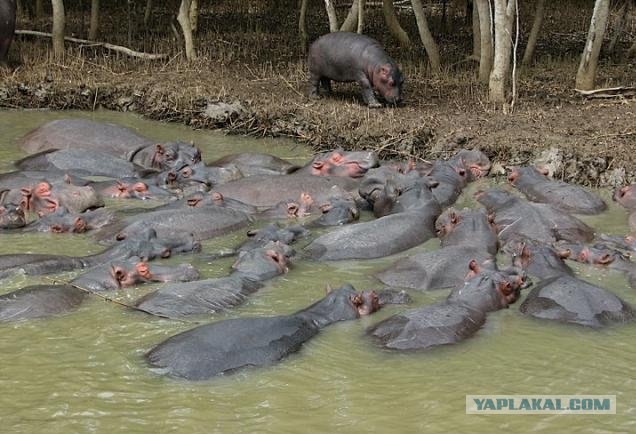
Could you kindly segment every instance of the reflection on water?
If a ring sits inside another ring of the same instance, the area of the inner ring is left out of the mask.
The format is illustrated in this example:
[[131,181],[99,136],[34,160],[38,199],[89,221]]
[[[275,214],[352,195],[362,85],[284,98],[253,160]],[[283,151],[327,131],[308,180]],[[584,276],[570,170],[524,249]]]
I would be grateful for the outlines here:
[[[475,337],[462,344],[430,353],[398,354],[376,349],[364,336],[364,328],[404,308],[394,306],[359,321],[340,323],[328,328],[296,354],[274,367],[243,372],[201,383],[188,383],[159,376],[143,364],[142,353],[167,337],[190,328],[192,324],[154,318],[93,297],[76,312],[54,319],[0,325],[0,419],[3,433],[137,432],[232,433],[272,432],[447,433],[535,432],[542,433],[569,432],[585,433],[636,432],[635,324],[598,331],[549,324],[522,317],[515,307],[489,315],[487,324]],[[337,286],[346,281],[361,289],[380,287],[371,274],[396,260],[392,259],[321,264],[298,260],[290,271],[253,295],[245,305],[210,320],[251,315],[272,315],[293,312],[323,297],[326,285]],[[617,416],[465,416],[465,394],[498,394],[617,394]],[[225,136],[146,121],[131,115],[99,113],[94,118],[122,123],[154,138],[192,140],[203,148],[205,158],[247,150],[268,152],[302,161],[308,157],[308,150],[285,141],[265,141]],[[102,250],[86,236],[0,235],[0,253],[43,252],[82,255]],[[10,161],[23,155],[14,148],[15,139],[35,126],[68,113],[1,112],[0,121],[0,169],[10,170]],[[604,286],[636,306],[636,296],[620,274],[579,267],[582,278]],[[626,232],[626,213],[612,205],[610,213],[585,220],[609,234]],[[190,262],[202,270],[205,278],[226,274],[233,260],[226,259],[208,264],[195,256],[171,258],[170,263]],[[3,282],[2,293],[51,278],[16,276]],[[239,243],[241,234],[235,234],[204,244],[207,253]],[[444,298],[447,291],[415,294],[416,304],[427,304]],[[153,286],[117,292],[117,299],[130,302]],[[463,195],[462,206],[471,204],[470,194]],[[434,241],[414,250],[434,248]],[[54,278],[69,279],[72,273]]]

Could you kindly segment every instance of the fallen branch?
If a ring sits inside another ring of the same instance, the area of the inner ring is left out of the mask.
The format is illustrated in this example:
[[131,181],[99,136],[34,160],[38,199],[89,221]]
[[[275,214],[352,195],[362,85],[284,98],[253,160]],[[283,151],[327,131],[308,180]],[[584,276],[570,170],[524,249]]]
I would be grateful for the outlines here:
[[603,88],[597,89],[586,91],[588,90],[583,90],[575,89],[579,94],[587,98],[606,98],[627,97],[636,96],[636,87],[632,87],[620,86],[621,87]]
[[[155,60],[167,58],[168,54],[152,54],[135,51],[125,47],[103,42],[98,42],[70,37],[64,37],[66,41],[83,44],[90,46],[100,46],[109,50],[119,52],[129,56],[150,60]],[[44,37],[52,38],[52,34],[43,32],[28,30],[16,30],[15,35],[26,35]]]

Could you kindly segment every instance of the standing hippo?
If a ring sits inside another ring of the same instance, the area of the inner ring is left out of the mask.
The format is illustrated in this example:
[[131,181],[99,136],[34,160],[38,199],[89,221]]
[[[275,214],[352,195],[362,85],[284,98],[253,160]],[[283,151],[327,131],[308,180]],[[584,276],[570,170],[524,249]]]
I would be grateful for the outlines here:
[[386,53],[377,41],[367,36],[348,32],[336,32],[324,35],[315,41],[309,49],[308,63],[310,76],[310,97],[318,97],[320,83],[327,91],[331,90],[330,81],[347,82],[356,82],[361,86],[364,102],[371,108],[382,107],[374,95],[374,89],[388,104],[398,104],[402,99],[403,76],[396,64]]
[[4,0],[0,2],[0,66],[7,65],[8,52],[14,36],[16,20],[16,0]]

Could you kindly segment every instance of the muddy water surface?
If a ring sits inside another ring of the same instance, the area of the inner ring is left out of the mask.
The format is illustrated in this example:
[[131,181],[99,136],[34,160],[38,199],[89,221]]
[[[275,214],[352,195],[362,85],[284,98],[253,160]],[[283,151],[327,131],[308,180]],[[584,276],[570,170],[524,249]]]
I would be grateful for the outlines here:
[[[595,433],[636,432],[636,324],[599,331],[543,323],[521,316],[517,306],[490,315],[486,326],[474,337],[463,344],[426,354],[397,354],[376,349],[364,336],[365,328],[404,308],[395,306],[359,321],[339,323],[328,328],[287,360],[271,368],[246,370],[234,375],[199,383],[189,383],[160,376],[145,365],[142,354],[167,337],[194,325],[147,316],[92,297],[77,311],[60,318],[0,325],[0,431],[8,433],[165,433],[339,432],[356,433],[491,433],[495,431],[551,433],[560,432]],[[326,284],[336,286],[348,281],[359,289],[380,287],[371,274],[403,255],[387,259],[326,264],[297,261],[288,274],[273,281],[232,312],[214,317],[208,321],[240,316],[285,314],[300,309],[323,296]],[[615,416],[561,416],[477,416],[464,414],[466,394],[617,394],[618,410]],[[158,140],[179,139],[199,144],[207,161],[229,153],[249,150],[273,153],[300,163],[309,157],[310,151],[289,141],[230,137],[142,120],[137,116],[106,113],[72,115],[120,123]],[[87,236],[40,235],[0,235],[0,253],[39,252],[82,255],[102,250]],[[25,112],[0,112],[0,171],[11,170],[11,161],[24,155],[15,147],[15,140],[36,126],[71,113]],[[610,289],[636,307],[636,294],[620,274],[579,267],[582,278]],[[612,205],[610,213],[586,220],[603,232],[619,234],[626,232],[626,212]],[[189,262],[201,269],[205,277],[226,275],[232,259],[208,263],[197,256],[181,256],[168,260],[172,263]],[[0,282],[1,294],[33,283],[69,279],[72,273],[56,276],[36,277],[17,276]],[[236,234],[204,244],[207,253],[239,243],[242,234]],[[413,294],[418,305],[444,299],[447,291]],[[118,292],[114,297],[129,302],[151,290],[152,286]],[[435,240],[402,255],[436,247]],[[462,204],[471,205],[470,193],[463,195]],[[468,193],[483,186],[472,186]]]

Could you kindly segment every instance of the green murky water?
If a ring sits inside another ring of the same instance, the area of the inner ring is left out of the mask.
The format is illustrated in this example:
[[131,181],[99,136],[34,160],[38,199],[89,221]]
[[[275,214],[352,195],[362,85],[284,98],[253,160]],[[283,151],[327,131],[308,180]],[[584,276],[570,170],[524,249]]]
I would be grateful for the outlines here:
[[[364,336],[365,328],[403,308],[395,306],[358,321],[335,324],[305,345],[301,351],[272,368],[245,370],[236,375],[190,384],[156,375],[144,363],[142,353],[167,337],[193,326],[189,324],[154,318],[93,298],[72,314],[52,319],[0,325],[0,431],[8,433],[165,433],[339,432],[356,433],[447,433],[537,432],[620,433],[636,432],[635,324],[598,331],[543,323],[523,317],[516,307],[490,315],[486,325],[475,337],[462,344],[426,354],[396,354],[376,349]],[[326,286],[350,282],[358,289],[378,287],[372,272],[394,261],[397,257],[382,260],[320,264],[299,261],[286,276],[277,278],[234,311],[209,319],[290,313],[322,297]],[[478,416],[465,414],[466,394],[617,394],[617,415],[600,416],[529,415],[521,416]],[[121,123],[153,138],[192,140],[202,147],[206,160],[232,152],[259,150],[303,162],[309,151],[288,141],[231,137],[148,121],[133,115],[109,113],[75,113],[71,115]],[[39,252],[81,255],[102,250],[87,237],[51,235],[4,235],[0,235],[0,253]],[[54,118],[67,117],[69,113],[27,112],[0,112],[0,170],[9,170],[11,161],[23,155],[15,148],[15,140],[34,127]],[[582,277],[610,289],[635,306],[636,295],[620,274],[579,267]],[[613,206],[608,214],[586,220],[604,232],[620,234],[626,231],[626,213]],[[201,269],[205,277],[226,275],[231,259],[208,264],[193,256],[170,258],[171,263],[190,262]],[[33,278],[18,276],[1,282],[0,293],[52,278],[63,280],[73,276],[69,273],[60,276]],[[233,245],[241,238],[238,234],[204,244],[207,252]],[[419,305],[445,298],[446,291],[414,295]],[[153,287],[142,287],[117,294],[117,298],[131,301]],[[434,240],[414,251],[435,246]],[[471,204],[467,193],[461,203]],[[471,186],[469,193],[481,186]]]

